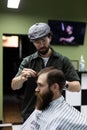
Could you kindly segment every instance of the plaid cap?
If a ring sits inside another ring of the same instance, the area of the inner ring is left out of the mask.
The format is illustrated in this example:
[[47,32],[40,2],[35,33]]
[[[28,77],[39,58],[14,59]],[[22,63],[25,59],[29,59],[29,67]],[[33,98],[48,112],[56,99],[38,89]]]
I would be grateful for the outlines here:
[[50,28],[48,24],[44,23],[37,23],[35,24],[29,28],[28,35],[29,39],[32,40],[33,40],[44,37],[45,36],[50,33]]

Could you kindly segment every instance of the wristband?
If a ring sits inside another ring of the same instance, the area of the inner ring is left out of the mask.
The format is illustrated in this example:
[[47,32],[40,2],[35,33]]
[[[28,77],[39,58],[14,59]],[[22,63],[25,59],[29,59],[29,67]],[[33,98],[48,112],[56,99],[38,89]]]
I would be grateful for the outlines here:
[[68,89],[69,85],[67,80],[65,85],[64,88],[64,89]]
[[65,88],[68,89],[69,85],[67,84],[69,83],[65,84]]

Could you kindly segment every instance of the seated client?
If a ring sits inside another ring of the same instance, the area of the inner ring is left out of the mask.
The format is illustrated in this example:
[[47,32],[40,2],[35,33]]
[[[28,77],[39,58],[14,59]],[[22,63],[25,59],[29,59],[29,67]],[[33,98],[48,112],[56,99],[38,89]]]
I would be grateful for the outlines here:
[[24,123],[21,128],[21,130],[87,130],[87,118],[81,113],[73,107],[71,106],[67,103],[62,95],[62,91],[65,85],[66,81],[64,74],[62,71],[57,69],[53,67],[43,68],[38,74],[37,79],[37,86],[35,90],[35,94],[37,97],[36,107],[34,111],[33,112]]

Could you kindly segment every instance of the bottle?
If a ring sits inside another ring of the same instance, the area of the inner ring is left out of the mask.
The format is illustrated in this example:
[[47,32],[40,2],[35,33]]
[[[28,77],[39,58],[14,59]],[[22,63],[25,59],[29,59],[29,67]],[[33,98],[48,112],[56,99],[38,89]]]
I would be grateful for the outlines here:
[[83,55],[81,55],[79,63],[79,71],[84,71],[85,69],[85,61]]

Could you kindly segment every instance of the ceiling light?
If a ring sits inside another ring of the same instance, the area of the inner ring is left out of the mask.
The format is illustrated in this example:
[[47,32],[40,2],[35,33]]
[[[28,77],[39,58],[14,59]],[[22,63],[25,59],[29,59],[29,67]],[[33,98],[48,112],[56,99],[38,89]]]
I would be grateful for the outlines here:
[[7,4],[7,8],[13,8],[17,9],[19,5],[20,1],[21,0],[8,0]]

